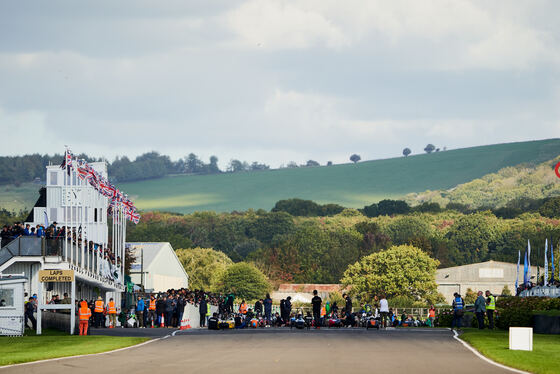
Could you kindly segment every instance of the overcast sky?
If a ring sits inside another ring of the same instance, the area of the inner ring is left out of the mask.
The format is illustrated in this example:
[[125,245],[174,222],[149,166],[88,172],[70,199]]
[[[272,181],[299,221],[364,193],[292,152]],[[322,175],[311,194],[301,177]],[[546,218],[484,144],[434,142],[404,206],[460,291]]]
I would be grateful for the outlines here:
[[353,152],[366,159],[398,157],[405,146],[420,154],[427,143],[453,148],[560,136],[560,1],[401,1],[307,0],[295,1],[257,0],[97,1],[1,1],[0,9],[0,156],[33,153],[62,153],[66,143],[75,151],[112,159],[117,155],[133,156],[155,149],[176,159],[193,152],[205,159],[215,153],[224,167],[231,158],[268,163],[274,167],[292,161],[346,162]]

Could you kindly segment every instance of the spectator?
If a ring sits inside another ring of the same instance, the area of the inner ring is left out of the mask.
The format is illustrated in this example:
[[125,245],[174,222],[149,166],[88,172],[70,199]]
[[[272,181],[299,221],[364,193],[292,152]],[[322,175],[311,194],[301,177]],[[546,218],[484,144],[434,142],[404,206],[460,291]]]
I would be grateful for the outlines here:
[[172,326],[172,321],[174,309],[174,303],[171,295],[169,295],[165,301],[165,319],[164,323],[167,328],[173,327]]
[[142,297],[138,297],[138,300],[136,304],[136,314],[139,328],[144,328],[144,315],[145,305],[144,301]]
[[462,325],[462,319],[464,312],[464,301],[462,297],[457,293],[454,293],[454,299],[452,304],[453,308],[453,312],[452,329],[456,327],[461,329]]
[[482,330],[483,328],[484,330],[484,316],[486,309],[486,301],[482,295],[482,291],[478,291],[477,298],[475,301],[475,312],[478,323],[478,328]]
[[206,325],[206,315],[208,311],[208,308],[206,298],[204,294],[202,294],[199,304],[200,326],[201,327],[205,327]]
[[382,328],[386,328],[387,324],[386,325],[389,314],[389,307],[388,302],[383,293],[380,297],[379,306],[380,304],[379,310],[381,317],[381,326]]
[[25,312],[24,310],[26,320],[30,320],[32,322],[32,326],[33,330],[36,330],[37,326],[35,317],[34,316],[34,310],[35,312],[33,296],[32,298],[31,296],[28,301],[25,305]]
[[489,324],[489,329],[493,330],[494,328],[494,319],[495,301],[495,297],[491,294],[489,290],[486,290],[485,294],[487,299],[486,300],[486,313],[488,318]]
[[259,299],[261,300],[257,300],[254,306],[256,316],[259,317],[261,317],[263,312],[263,299]]
[[267,293],[265,298],[263,302],[265,317],[265,318],[268,324],[269,323],[271,322],[272,300],[269,294]]
[[429,310],[429,316],[428,320],[429,320],[430,327],[434,327],[435,317],[436,312],[434,307],[432,304]]
[[320,328],[320,316],[322,304],[322,299],[318,295],[318,291],[314,289],[313,293],[313,297],[311,301],[313,311],[313,315],[315,323],[315,328],[318,329]]

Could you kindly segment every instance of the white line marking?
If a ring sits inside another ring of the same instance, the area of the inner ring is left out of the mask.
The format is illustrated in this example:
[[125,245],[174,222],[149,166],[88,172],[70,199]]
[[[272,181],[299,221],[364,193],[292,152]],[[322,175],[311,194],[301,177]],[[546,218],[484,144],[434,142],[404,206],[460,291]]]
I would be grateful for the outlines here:
[[454,334],[453,338],[460,342],[468,349],[481,359],[491,364],[501,368],[507,370],[517,373],[524,374],[531,374],[530,372],[524,371],[506,366],[496,362],[488,358],[483,355],[470,345],[466,342],[459,338],[457,332],[454,330],[452,330]]
[[2,369],[20,366],[35,364],[47,362],[58,361],[67,359],[84,357],[108,354],[130,349],[135,348],[152,343],[164,338],[158,338],[156,339],[148,340],[148,341],[137,344],[130,346],[104,352],[95,353],[80,355],[68,356],[49,359],[40,360],[22,363],[0,366],[0,370]]

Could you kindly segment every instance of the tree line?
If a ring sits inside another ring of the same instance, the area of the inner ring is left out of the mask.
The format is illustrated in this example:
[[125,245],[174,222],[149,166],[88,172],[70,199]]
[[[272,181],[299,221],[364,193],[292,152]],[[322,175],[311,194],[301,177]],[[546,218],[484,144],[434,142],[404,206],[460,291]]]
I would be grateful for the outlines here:
[[[158,178],[175,174],[215,174],[225,172],[235,172],[265,170],[270,169],[269,165],[257,162],[250,163],[236,159],[232,159],[224,172],[218,167],[218,156],[211,156],[207,164],[195,154],[191,153],[185,157],[175,161],[171,160],[169,156],[160,154],[156,152],[147,152],[132,160],[125,156],[117,157],[111,162],[107,161],[109,178],[113,183],[134,181]],[[13,184],[17,185],[38,180],[43,181],[45,177],[45,166],[50,165],[59,165],[63,159],[63,154],[47,155],[34,154],[21,156],[0,156],[0,185]],[[90,157],[84,153],[76,156],[89,162],[102,161],[101,158]]]
[[[154,151],[142,154],[133,160],[126,156],[117,157],[111,162],[107,160],[109,178],[112,183],[128,182],[160,178],[168,175],[187,174],[214,174],[269,170],[270,166],[264,163],[255,161],[250,163],[236,159],[231,160],[223,171],[218,165],[219,158],[214,155],[210,156],[208,162],[206,162],[193,153],[174,161],[168,156]],[[46,155],[34,154],[21,156],[0,156],[0,185],[13,184],[18,185],[36,180],[43,181],[45,177],[45,166],[61,164],[63,158],[63,154]],[[309,160],[305,163],[301,164],[291,161],[285,165],[281,165],[280,168],[320,167],[319,161]],[[85,154],[81,154],[76,157],[92,162],[103,160]],[[351,160],[357,163],[360,159],[360,155],[352,155]],[[326,165],[330,166],[334,164],[330,160]]]
[[[346,209],[331,215],[314,215],[306,213],[299,216],[277,209],[269,212],[264,210],[228,213],[201,212],[186,215],[152,212],[144,213],[141,223],[128,229],[127,238],[133,241],[168,241],[176,248],[211,248],[222,252],[235,262],[247,261],[255,263],[272,280],[278,282],[321,283],[338,283],[347,267],[365,256],[385,250],[393,246],[412,245],[438,260],[442,267],[492,260],[516,262],[518,250],[524,251],[528,238],[535,248],[544,245],[545,237],[557,244],[560,238],[560,220],[544,216],[539,213],[524,213],[513,218],[500,218],[491,211],[461,212],[457,210],[442,210],[438,212],[414,211],[369,217],[357,209]],[[319,209],[315,205],[306,203],[308,210]],[[532,264],[538,261],[534,250]]]

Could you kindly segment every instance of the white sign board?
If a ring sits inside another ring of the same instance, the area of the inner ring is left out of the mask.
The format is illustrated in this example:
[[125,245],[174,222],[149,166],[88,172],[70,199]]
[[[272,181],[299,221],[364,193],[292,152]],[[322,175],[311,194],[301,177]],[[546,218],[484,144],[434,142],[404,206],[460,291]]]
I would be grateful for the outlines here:
[[509,327],[509,350],[518,350],[533,351],[533,327]]

